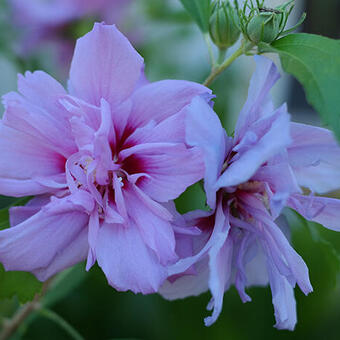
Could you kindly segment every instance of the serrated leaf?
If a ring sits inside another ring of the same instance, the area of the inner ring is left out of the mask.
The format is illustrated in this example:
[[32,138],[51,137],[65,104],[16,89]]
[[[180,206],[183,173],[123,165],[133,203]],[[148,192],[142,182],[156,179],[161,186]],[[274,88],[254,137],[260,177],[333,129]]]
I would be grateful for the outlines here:
[[316,109],[321,116],[324,123],[330,126],[334,131],[340,141],[340,41],[316,35],[301,33],[288,35],[276,41],[272,45],[264,44],[260,44],[259,47],[260,52],[273,52],[279,54],[283,69],[288,73],[297,78],[304,88],[308,102]]
[[208,31],[209,27],[210,11],[211,0],[180,0],[183,5],[187,11],[188,11],[199,27],[203,33],[209,32]]
[[0,299],[11,298],[16,295],[21,303],[25,303],[32,300],[36,294],[40,292],[42,287],[42,283],[35,278],[32,274],[24,272],[8,271],[6,272],[0,263]]

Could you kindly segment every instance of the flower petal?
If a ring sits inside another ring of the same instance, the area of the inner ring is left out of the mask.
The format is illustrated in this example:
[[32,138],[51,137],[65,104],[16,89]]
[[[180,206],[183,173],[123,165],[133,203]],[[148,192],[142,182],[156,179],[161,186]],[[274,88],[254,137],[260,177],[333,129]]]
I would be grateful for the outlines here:
[[164,266],[172,264],[177,260],[177,256],[175,252],[175,240],[174,231],[170,222],[172,216],[163,206],[153,201],[139,189],[131,184],[128,190],[124,189],[125,202],[129,207],[128,214],[139,230],[141,236],[148,247],[154,251],[160,264]]
[[242,151],[238,153],[239,158],[232,163],[230,165],[219,178],[216,187],[219,188],[238,185],[247,181],[254,175],[261,165],[277,154],[283,152],[290,143],[290,116],[287,114],[285,105],[280,108],[272,115],[262,119],[252,126],[252,130],[255,132],[259,139],[253,144],[246,148],[244,146]]
[[142,87],[136,91],[132,98],[133,104],[131,115],[129,119],[129,126],[135,127],[142,126],[152,120],[158,123],[182,110],[185,106],[191,102],[194,97],[205,93],[210,94],[211,90],[199,84],[193,82],[177,80],[162,80]]
[[288,202],[288,205],[308,220],[313,221],[319,223],[325,227],[332,230],[336,231],[340,231],[340,200],[333,198],[300,195],[296,194],[291,197]]
[[208,257],[206,257],[195,264],[195,275],[185,275],[180,277],[173,282],[171,282],[168,280],[160,287],[159,292],[163,297],[169,300],[182,299],[191,296],[197,296],[209,289],[208,283],[210,272],[208,262]]
[[250,125],[259,119],[269,114],[273,111],[273,107],[269,91],[280,77],[277,68],[271,60],[262,56],[255,56],[256,68],[251,80],[248,92],[248,98],[239,116],[235,131],[235,141],[238,142],[243,138]]
[[209,253],[209,265],[210,271],[209,284],[209,288],[212,294],[212,300],[209,306],[214,309],[212,315],[204,320],[206,326],[210,326],[216,321],[222,310],[224,291],[230,284],[232,270],[233,248],[233,242],[229,236],[228,238],[230,227],[228,221],[222,232],[218,234],[214,243]]
[[[228,140],[225,132],[218,117],[202,97],[196,97],[192,102],[185,110],[187,115],[186,124],[186,140],[189,145],[198,147],[203,153],[205,168],[204,186],[207,197],[207,204],[214,210],[216,203],[216,190],[214,187],[221,172],[224,160],[228,151],[226,145]],[[229,150],[232,145],[228,145]]]
[[110,224],[104,223],[101,227],[98,234],[96,253],[98,263],[104,272],[110,285],[121,291],[125,291],[130,290],[136,293],[140,292],[144,294],[155,293],[167,277],[167,271],[165,267],[161,266],[155,253],[146,245],[138,228],[132,221],[128,227],[121,224]]
[[296,303],[294,295],[294,290],[285,277],[280,274],[270,259],[270,255],[267,258],[267,268],[269,276],[269,280],[272,293],[272,301],[274,306],[276,323],[275,327],[279,329],[287,329],[293,331],[295,327],[297,321],[296,308]]
[[74,55],[71,66],[70,75],[70,93],[84,100],[93,105],[100,106],[100,100],[103,98],[111,104],[116,104],[125,100],[133,91],[141,75],[143,64],[143,59],[135,50],[124,36],[118,31],[114,25],[108,25],[95,23],[93,30],[77,41]]
[[195,183],[203,177],[204,169],[201,152],[196,148],[187,148],[185,144],[175,143],[148,143],[139,145],[123,150],[120,154],[121,158],[125,158],[123,168],[129,173],[145,173],[148,175],[141,178],[137,183],[138,187],[153,199],[160,202],[166,202],[176,198],[185,191],[187,187]]
[[71,204],[65,204],[64,213],[57,213],[53,211],[55,203],[51,202],[42,209],[36,214],[23,222],[11,228],[0,231],[0,261],[4,266],[6,270],[13,270],[37,272],[42,273],[46,270],[53,271],[47,268],[56,261],[58,262],[57,257],[64,256],[64,251],[67,256],[61,262],[73,264],[75,259],[73,253],[66,250],[68,246],[75,242],[81,232],[86,228],[88,221],[88,216],[77,208]]
[[[40,140],[35,138],[24,132],[18,131],[6,126],[0,122],[0,151],[2,159],[0,163],[0,182],[4,182],[0,190],[1,194],[6,195],[20,196],[22,193],[35,194],[46,192],[43,188],[44,183],[39,183],[39,178],[43,179],[56,178],[63,174],[65,170],[65,158],[61,155],[42,143]],[[30,188],[25,188],[26,183]],[[18,180],[22,186],[18,185]],[[32,192],[28,191],[33,188]]]
[[326,129],[295,123],[291,123],[291,132],[293,141],[292,145],[288,148],[289,161],[293,169],[299,185],[308,188],[314,192],[322,194],[331,191],[336,190],[340,188],[340,147],[334,137],[332,132]]

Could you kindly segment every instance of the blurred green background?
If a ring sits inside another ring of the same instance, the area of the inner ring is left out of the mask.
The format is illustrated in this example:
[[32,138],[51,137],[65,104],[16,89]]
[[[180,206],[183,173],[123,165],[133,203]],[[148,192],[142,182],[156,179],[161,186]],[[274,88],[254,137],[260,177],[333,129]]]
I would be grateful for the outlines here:
[[[255,287],[248,290],[254,302],[242,304],[234,288],[225,294],[223,311],[217,322],[210,328],[204,327],[203,318],[209,314],[205,308],[210,299],[209,293],[179,301],[169,302],[157,295],[144,296],[117,292],[107,284],[105,277],[96,266],[86,274],[82,264],[70,272],[57,288],[60,293],[55,297],[53,291],[47,297],[49,307],[74,326],[85,339],[148,339],[152,340],[211,339],[215,340],[276,339],[340,339],[340,306],[339,259],[335,249],[340,250],[340,234],[323,229],[316,225],[311,225],[312,233],[303,223],[292,223],[292,242],[309,267],[314,293],[306,297],[296,288],[298,322],[295,332],[279,331],[273,328],[274,320],[270,289],[266,287]],[[152,81],[166,78],[185,79],[201,82],[209,71],[208,55],[200,33],[182,8],[179,0],[134,0],[118,26],[129,36],[145,59],[147,76]],[[12,22],[8,1],[0,0],[0,95],[16,88],[16,73],[26,70],[44,69],[66,85],[67,73],[51,56],[51,49],[43,46],[27,59],[15,52],[21,33],[18,27]],[[248,84],[254,64],[250,57],[241,57],[212,87],[217,96],[215,108],[228,132],[232,132],[237,114],[246,98]],[[339,22],[340,0],[298,0],[295,16],[306,10],[308,15],[302,31],[320,34],[340,39],[340,26]],[[274,95],[277,103],[287,100],[294,120],[308,122],[318,122],[317,116],[307,104],[301,87],[287,75],[275,87]],[[11,338],[32,340],[41,339],[72,339],[57,324],[39,315],[33,315],[19,330],[18,334]],[[177,202],[178,209],[183,212],[203,206],[204,200],[202,191],[196,186],[183,195]],[[10,317],[18,307],[18,299],[0,301],[0,313],[2,317]],[[71,27],[74,36],[79,36],[91,29],[92,21],[85,19]],[[0,209],[10,202],[5,198],[0,198]],[[322,235],[322,241],[314,236],[316,231]]]

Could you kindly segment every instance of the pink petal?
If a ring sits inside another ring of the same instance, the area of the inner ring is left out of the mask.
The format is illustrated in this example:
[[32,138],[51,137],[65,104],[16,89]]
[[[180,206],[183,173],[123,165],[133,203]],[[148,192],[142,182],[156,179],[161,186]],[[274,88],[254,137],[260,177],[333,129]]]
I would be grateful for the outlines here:
[[126,38],[118,31],[114,25],[108,25],[95,23],[93,30],[77,41],[74,55],[71,66],[70,75],[70,93],[84,100],[93,105],[100,106],[100,100],[103,98],[111,104],[116,104],[123,101],[130,96],[136,85],[140,77],[143,65],[143,59],[134,49]]

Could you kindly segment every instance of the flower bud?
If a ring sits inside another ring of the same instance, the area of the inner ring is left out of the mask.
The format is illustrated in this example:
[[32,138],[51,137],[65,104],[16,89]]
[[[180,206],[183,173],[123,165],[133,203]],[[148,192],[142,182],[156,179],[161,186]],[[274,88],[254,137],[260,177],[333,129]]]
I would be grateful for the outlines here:
[[265,13],[260,13],[254,16],[249,22],[247,28],[247,35],[249,39],[253,42],[257,44],[260,42],[271,43],[277,38],[280,33],[280,27],[282,20],[282,14],[274,12],[263,12]]
[[209,28],[210,36],[215,45],[221,49],[226,49],[231,46],[235,44],[238,39],[240,35],[239,21],[238,17],[237,12],[234,7],[230,5],[228,0],[227,2],[219,0],[215,2],[213,12],[211,17],[210,22]]

